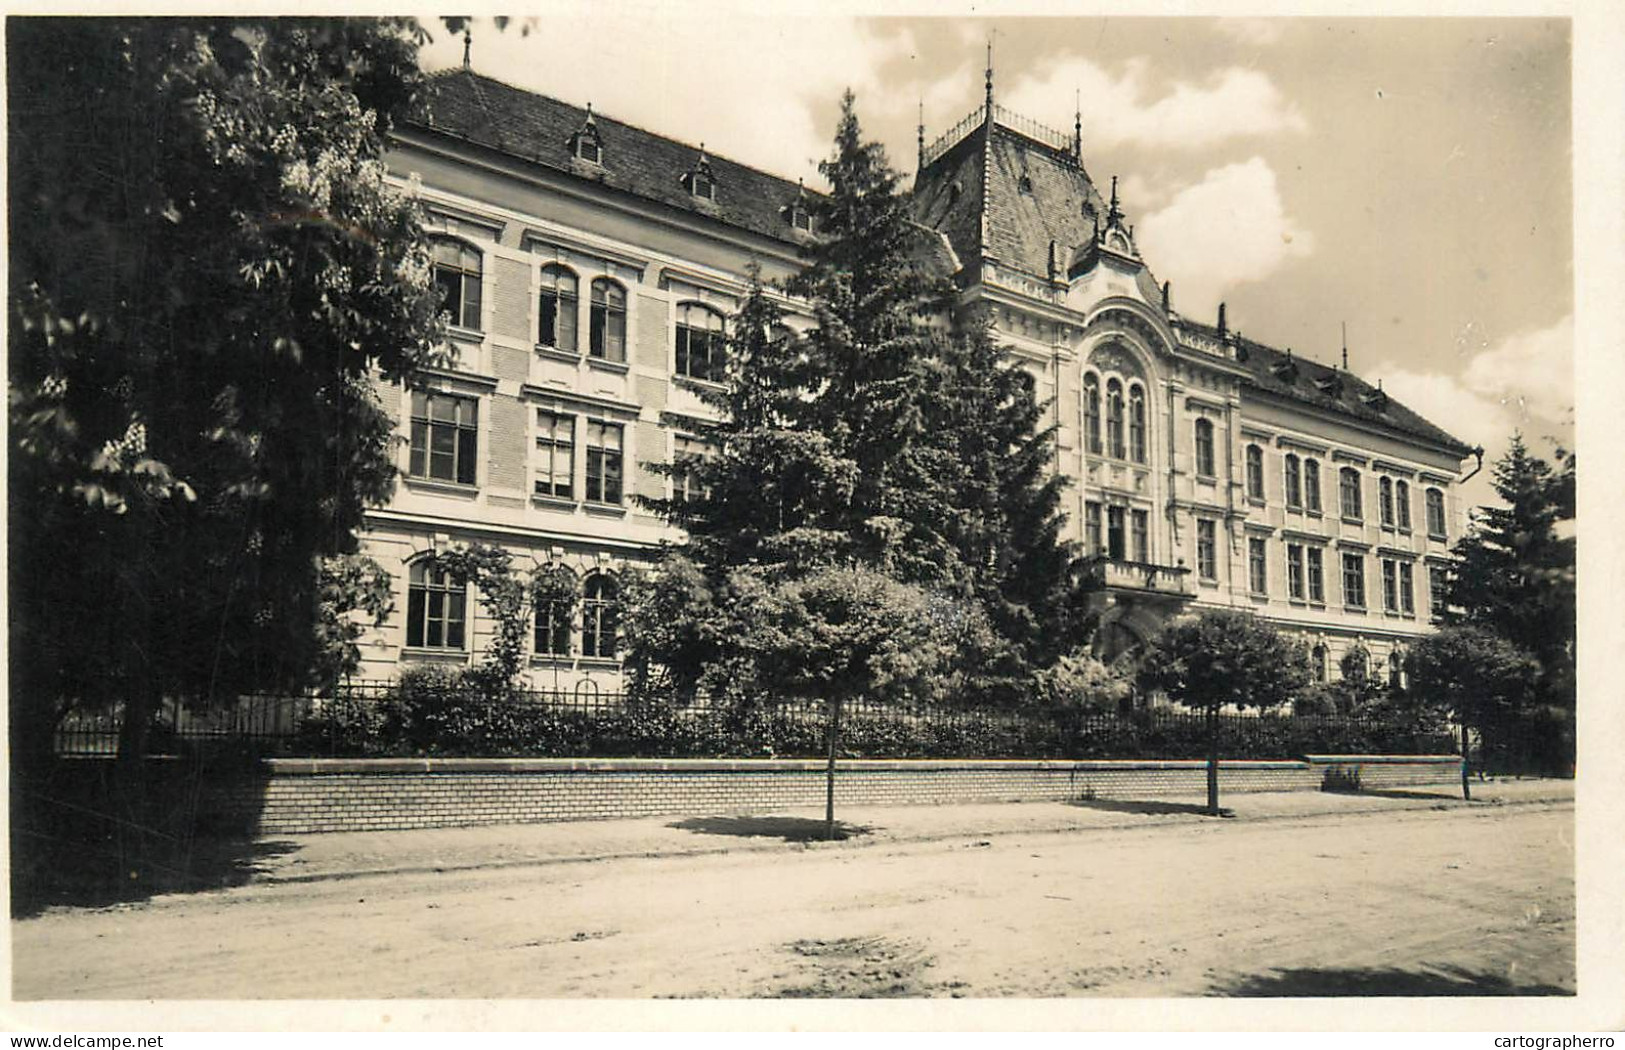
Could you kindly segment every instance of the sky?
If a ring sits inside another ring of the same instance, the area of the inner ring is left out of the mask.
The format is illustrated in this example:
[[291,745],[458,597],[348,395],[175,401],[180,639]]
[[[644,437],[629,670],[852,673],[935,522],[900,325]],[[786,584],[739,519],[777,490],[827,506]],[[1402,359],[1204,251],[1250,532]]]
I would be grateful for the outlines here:
[[[816,162],[829,154],[841,93],[853,89],[865,134],[884,143],[895,167],[913,174],[921,106],[928,143],[980,105],[989,40],[998,103],[1067,134],[1081,112],[1085,166],[1104,191],[1115,173],[1142,254],[1158,279],[1172,281],[1174,309],[1210,324],[1223,300],[1231,325],[1250,337],[1334,364],[1346,323],[1350,368],[1467,443],[1486,447],[1486,470],[1465,489],[1469,504],[1493,501],[1488,470],[1517,429],[1540,455],[1574,443],[1574,239],[1570,23],[1561,17],[1245,19],[1090,17],[854,17],[847,14],[758,14],[644,0],[581,7],[565,0],[550,14],[500,32],[486,20],[474,24],[471,58],[475,71],[567,100],[787,177],[822,186]],[[460,64],[463,41],[437,26],[423,59],[430,69]]]

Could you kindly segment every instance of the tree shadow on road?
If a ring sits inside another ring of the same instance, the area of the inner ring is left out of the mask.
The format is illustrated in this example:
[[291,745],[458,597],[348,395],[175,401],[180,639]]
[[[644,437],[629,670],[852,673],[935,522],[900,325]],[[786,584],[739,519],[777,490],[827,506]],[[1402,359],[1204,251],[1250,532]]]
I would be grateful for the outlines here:
[[1438,802],[1461,802],[1459,786],[1454,789],[1444,788],[1437,791],[1415,790],[1392,788],[1365,788],[1348,794],[1378,798],[1408,800],[1420,800]]
[[[1165,815],[1184,814],[1209,816],[1206,804],[1144,800],[1085,799],[1070,800],[1069,804],[1079,807],[1109,812],[1117,812],[1150,815]],[[1221,815],[1231,815],[1230,811],[1221,809]]]
[[247,884],[268,870],[267,860],[299,850],[299,844],[286,841],[255,841],[239,837],[227,838],[169,839],[157,834],[47,839],[13,828],[12,914],[15,919],[35,916],[50,907],[96,908],[141,902],[162,894],[202,892]]
[[[670,828],[685,830],[701,834],[729,835],[739,837],[781,837],[785,842],[799,843],[825,841],[827,828],[825,821],[809,818],[774,816],[711,816],[690,818],[668,824]],[[870,834],[875,828],[852,825],[836,821],[834,839],[839,840]]]
[[1231,984],[1210,989],[1206,995],[1223,997],[1491,996],[1574,996],[1574,990],[1542,983],[1515,983],[1500,974],[1478,973],[1452,966],[1420,971],[1396,969],[1284,969],[1242,978]]

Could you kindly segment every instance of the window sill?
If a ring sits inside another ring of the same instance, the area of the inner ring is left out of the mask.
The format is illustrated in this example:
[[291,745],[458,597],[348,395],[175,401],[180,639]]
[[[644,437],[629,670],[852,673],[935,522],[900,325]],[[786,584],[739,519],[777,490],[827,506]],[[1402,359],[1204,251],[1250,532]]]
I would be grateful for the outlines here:
[[531,667],[572,667],[575,661],[572,656],[563,654],[539,654],[533,653],[528,660]]
[[459,342],[475,344],[483,343],[485,336],[481,330],[469,328],[455,324],[447,325],[446,333],[449,338]]
[[1310,599],[1308,603],[1311,608],[1323,611],[1326,609],[1326,603],[1322,600]]
[[402,480],[409,488],[471,500],[478,497],[480,490],[478,486],[435,479],[415,477],[402,474]]
[[586,668],[619,669],[623,663],[616,657],[597,657],[581,656],[574,661],[579,667]]
[[1266,500],[1258,497],[1248,496],[1246,499],[1251,506],[1258,507],[1266,507]]
[[1354,525],[1363,527],[1364,523],[1363,518],[1355,517],[1344,515],[1340,520],[1344,524]]
[[1256,604],[1267,604],[1270,599],[1268,595],[1255,592],[1251,592],[1248,598]]
[[1306,516],[1319,519],[1323,517],[1323,513],[1321,510],[1309,508],[1304,511]]
[[1218,479],[1213,475],[1198,473],[1194,475],[1196,481],[1211,485],[1217,485]]
[[1407,536],[1413,535],[1413,530],[1407,526],[1400,526],[1397,530],[1400,535]]
[[612,361],[605,358],[594,356],[588,356],[586,360],[591,368],[611,373],[624,375],[629,372],[629,365],[623,361]]
[[679,386],[691,389],[699,393],[727,394],[728,388],[725,384],[709,380],[700,379],[692,376],[680,374],[673,372],[672,379],[674,383]]
[[1448,535],[1435,533],[1430,532],[1427,537],[1429,541],[1443,543],[1448,543]]
[[1307,603],[1304,599],[1296,597],[1289,597],[1288,600],[1289,604],[1295,607],[1307,607],[1309,603]]
[[1345,603],[1343,608],[1345,612],[1363,615],[1367,614],[1369,610],[1364,605],[1352,605]]
[[1217,589],[1219,585],[1217,578],[1199,578],[1198,583],[1200,586],[1212,589]]
[[463,649],[416,647],[403,647],[401,651],[401,659],[431,662],[458,663],[466,663],[468,659],[468,652]]
[[571,498],[534,493],[529,497],[533,506],[573,512],[579,504]]
[[1300,514],[1304,513],[1304,508],[1300,505],[1294,505],[1289,503],[1284,505],[1286,510],[1291,513],[1296,513]]
[[562,362],[572,364],[579,364],[583,358],[582,354],[573,351],[565,350],[543,344],[536,344],[534,348],[539,355]]
[[588,514],[606,517],[625,517],[629,511],[626,506],[618,504],[598,503],[588,501],[583,505]]

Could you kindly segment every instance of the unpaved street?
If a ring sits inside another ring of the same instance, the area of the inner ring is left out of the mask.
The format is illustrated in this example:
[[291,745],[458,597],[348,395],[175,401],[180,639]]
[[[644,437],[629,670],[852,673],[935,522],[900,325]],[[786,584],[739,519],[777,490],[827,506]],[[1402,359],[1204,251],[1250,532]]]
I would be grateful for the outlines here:
[[1026,833],[909,844],[822,844],[719,856],[626,860],[241,888],[100,911],[57,911],[14,923],[14,994],[18,999],[494,997],[1009,996],[1573,992],[1574,984],[1573,805],[1548,805],[1341,815],[1257,822],[1219,820],[1061,834]]

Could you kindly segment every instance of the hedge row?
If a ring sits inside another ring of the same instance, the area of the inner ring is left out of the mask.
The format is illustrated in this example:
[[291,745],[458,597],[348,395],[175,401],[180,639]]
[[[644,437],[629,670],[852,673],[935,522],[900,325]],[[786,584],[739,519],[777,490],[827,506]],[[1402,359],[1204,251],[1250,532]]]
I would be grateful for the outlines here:
[[[747,712],[685,709],[661,703],[589,710],[551,708],[519,702],[473,702],[460,697],[416,694],[363,701],[331,701],[302,721],[299,732],[280,749],[289,754],[386,757],[425,756],[494,757],[817,757],[826,753],[825,719],[813,713],[765,708]],[[847,758],[1200,758],[1207,754],[1207,727],[1200,715],[1158,710],[1116,715],[952,712],[934,716],[866,712],[842,718],[839,751]],[[1425,726],[1355,719],[1264,715],[1221,718],[1220,752],[1230,758],[1287,758],[1309,753],[1448,753],[1454,750],[1449,734]]]

